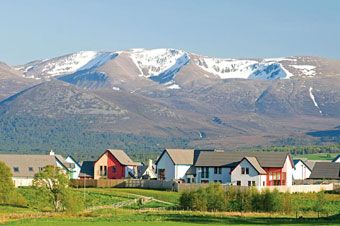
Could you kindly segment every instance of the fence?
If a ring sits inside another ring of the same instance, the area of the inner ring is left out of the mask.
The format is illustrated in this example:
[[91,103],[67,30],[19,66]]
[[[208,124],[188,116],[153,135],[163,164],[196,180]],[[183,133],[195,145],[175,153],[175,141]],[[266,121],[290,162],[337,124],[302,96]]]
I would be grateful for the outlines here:
[[111,187],[122,188],[144,188],[148,189],[165,190],[170,190],[177,191],[177,183],[172,181],[149,180],[127,179],[100,179],[96,180],[92,179],[82,179],[80,180],[71,180],[71,186],[79,188],[80,187],[92,187],[107,188]]

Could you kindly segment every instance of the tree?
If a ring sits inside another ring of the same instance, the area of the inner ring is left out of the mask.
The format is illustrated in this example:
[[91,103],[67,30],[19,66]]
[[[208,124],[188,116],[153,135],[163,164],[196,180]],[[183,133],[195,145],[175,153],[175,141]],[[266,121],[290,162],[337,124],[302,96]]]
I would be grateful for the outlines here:
[[8,204],[8,201],[11,194],[14,189],[15,189],[14,184],[12,180],[12,174],[10,169],[5,163],[1,162],[0,163],[0,204]]
[[317,197],[314,207],[313,206],[314,211],[318,213],[318,218],[320,217],[320,213],[321,213],[325,212],[326,208],[325,210],[326,199],[325,201],[325,195],[323,191],[317,193]]
[[[83,207],[83,202],[81,202],[79,198],[76,194],[72,194],[72,192],[69,186],[69,179],[67,175],[60,168],[53,166],[45,166],[43,170],[36,174],[33,181],[33,185],[38,191],[37,195],[43,195],[47,201],[51,204],[56,212],[61,211],[72,211],[82,209],[78,207]],[[73,202],[72,200],[76,200],[78,202]]]

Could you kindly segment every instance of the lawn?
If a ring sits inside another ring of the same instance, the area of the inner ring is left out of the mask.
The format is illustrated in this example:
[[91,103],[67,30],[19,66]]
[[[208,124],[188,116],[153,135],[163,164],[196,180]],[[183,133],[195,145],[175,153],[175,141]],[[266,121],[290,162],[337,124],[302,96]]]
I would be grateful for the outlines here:
[[317,160],[332,160],[340,153],[315,153],[313,154],[296,155],[293,155],[293,158],[296,159],[300,159]]
[[109,214],[106,209],[104,212],[96,213],[93,215],[74,217],[67,217],[63,218],[59,217],[55,218],[33,219],[29,219],[11,222],[3,225],[37,226],[50,226],[54,225],[63,226],[76,226],[80,225],[99,226],[113,225],[136,226],[158,225],[167,226],[178,225],[182,226],[225,225],[305,225],[340,225],[340,219],[335,217],[316,219],[314,218],[296,219],[292,217],[282,217],[275,214],[271,216],[262,214],[246,214],[245,216],[235,215],[225,215],[225,213],[203,213],[180,211],[156,211],[158,212],[148,211],[120,210],[111,210],[111,214]]

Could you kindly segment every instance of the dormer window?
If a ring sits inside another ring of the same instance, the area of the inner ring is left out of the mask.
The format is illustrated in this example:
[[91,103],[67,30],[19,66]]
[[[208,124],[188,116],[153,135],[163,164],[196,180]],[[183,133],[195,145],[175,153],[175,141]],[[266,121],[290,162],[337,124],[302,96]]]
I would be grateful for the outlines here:
[[19,172],[19,167],[13,167],[13,171],[15,172]]
[[31,172],[33,172],[33,167],[28,167],[28,171]]

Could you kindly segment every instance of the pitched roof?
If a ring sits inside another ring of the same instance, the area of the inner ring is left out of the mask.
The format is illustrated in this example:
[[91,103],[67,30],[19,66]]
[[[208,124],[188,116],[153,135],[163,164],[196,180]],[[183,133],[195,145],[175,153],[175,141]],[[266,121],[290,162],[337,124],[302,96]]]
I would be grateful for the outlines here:
[[220,167],[224,166],[234,168],[245,156],[250,157],[256,157],[257,160],[261,167],[283,167],[286,159],[289,153],[281,152],[249,152],[233,151],[231,152],[201,152],[195,165],[197,167]]
[[82,163],[80,172],[79,177],[88,177],[93,178],[94,176],[94,161],[83,161],[83,163]]
[[244,159],[248,161],[255,169],[259,174],[266,174],[266,171],[260,166],[259,162],[258,162],[256,157],[244,157]]
[[70,163],[65,160],[63,156],[59,155],[54,155],[56,159],[57,160],[59,160],[57,161],[65,167],[63,168],[69,169],[73,169],[75,168],[75,164],[74,163]]
[[316,162],[309,178],[310,179],[335,179],[340,180],[340,163],[330,162]]
[[131,165],[136,166],[141,164],[135,162],[131,160],[129,156],[122,150],[116,149],[109,149],[106,151],[109,151],[122,165],[131,166]]
[[305,161],[301,159],[295,159],[293,160],[294,166],[295,169],[295,165],[299,162],[301,161],[310,171],[313,169],[315,162],[313,162],[306,160]]
[[[36,155],[4,154],[0,154],[0,161],[3,162],[8,166],[9,166],[12,172],[14,177],[28,177],[33,178],[35,174],[39,172],[41,168],[45,167],[49,165],[56,166],[56,160],[55,156],[51,155]],[[14,167],[19,167],[18,171],[14,171]],[[31,172],[30,168],[34,168]]]
[[186,175],[196,175],[196,167],[193,165],[189,167],[189,168],[185,174]]
[[332,161],[332,162],[336,162],[340,157],[340,154],[336,156]]
[[164,154],[167,153],[175,165],[192,165],[194,162],[194,149],[165,149],[160,156],[156,162],[156,164],[157,164]]

